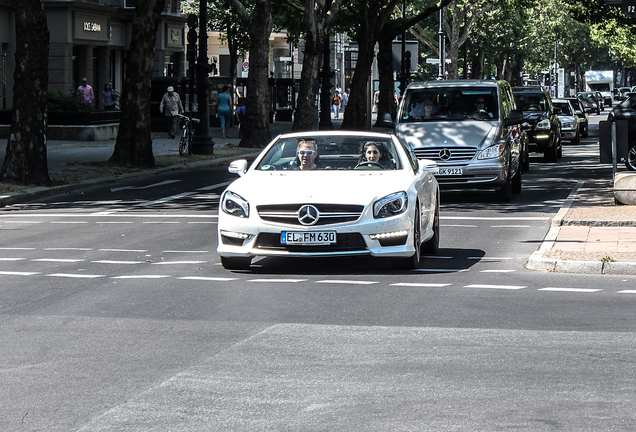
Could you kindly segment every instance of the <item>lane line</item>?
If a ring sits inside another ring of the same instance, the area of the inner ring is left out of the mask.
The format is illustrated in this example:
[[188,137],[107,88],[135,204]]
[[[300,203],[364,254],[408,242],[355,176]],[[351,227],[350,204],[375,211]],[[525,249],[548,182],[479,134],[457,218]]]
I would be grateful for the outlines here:
[[45,276],[56,277],[77,278],[89,278],[89,279],[105,277],[105,275],[82,274],[76,274],[60,273],[57,273],[53,274],[48,274]]
[[165,265],[184,264],[200,264],[207,263],[207,261],[164,261],[162,262],[154,262],[151,264],[156,265]]
[[27,272],[9,271],[0,271],[0,275],[10,275],[25,276],[29,276],[38,274],[41,272]]
[[617,293],[635,294],[636,294],[636,290],[620,290],[622,291],[618,291]]
[[45,258],[41,258],[39,259],[33,259],[30,261],[39,262],[54,262],[69,263],[82,262],[86,260],[82,259],[63,259]]
[[196,189],[198,191],[206,191],[216,189],[222,187],[224,187],[232,183],[232,181],[229,181],[225,182],[217,184],[204,187]]
[[476,284],[470,284],[472,285],[467,285],[463,287],[466,288],[470,288],[491,289],[516,290],[520,290],[526,288],[526,286],[503,285],[498,285]]
[[547,288],[542,288],[538,290],[540,291],[544,291],[565,292],[571,292],[590,293],[602,291],[602,289],[595,289],[577,288],[555,287],[545,287]]
[[110,264],[119,264],[123,265],[136,264],[142,264],[146,262],[144,261],[124,261],[104,260],[94,260],[96,261],[91,261],[91,263]]
[[205,250],[166,250],[161,252],[162,253],[199,253],[197,254],[205,253],[209,253],[209,251]]
[[129,186],[113,188],[110,189],[111,192],[115,192],[123,190],[137,190],[148,189],[154,187],[162,186],[182,181],[180,180],[167,180],[161,182],[145,186]]
[[17,261],[24,260],[27,258],[0,258],[0,261]]
[[169,278],[172,276],[170,275],[122,275],[120,276],[116,276],[110,278],[112,279],[154,279]]
[[98,251],[111,252],[129,252],[144,253],[149,251],[147,250],[140,250],[122,249],[98,249]]
[[36,250],[36,248],[18,247],[0,247],[0,250],[17,250],[21,251],[30,250]]
[[188,276],[184,277],[180,277],[176,279],[183,280],[190,280],[209,281],[231,281],[238,280],[238,278],[220,277],[214,277],[194,276]]
[[91,251],[94,249],[90,248],[81,248],[61,247],[54,247],[52,248],[43,248],[43,250],[48,251]]
[[314,283],[327,284],[342,284],[363,285],[367,285],[380,283],[376,281],[366,281],[344,280],[320,280],[322,281],[317,281]]
[[270,282],[281,283],[295,283],[307,281],[309,279],[253,279],[246,281],[249,282],[266,283]]
[[516,272],[516,270],[500,270],[493,269],[489,270],[482,270],[479,272],[488,273],[505,273]]
[[410,283],[402,282],[400,283],[394,283],[389,285],[392,286],[396,286],[415,287],[444,287],[452,285],[453,284],[447,283]]

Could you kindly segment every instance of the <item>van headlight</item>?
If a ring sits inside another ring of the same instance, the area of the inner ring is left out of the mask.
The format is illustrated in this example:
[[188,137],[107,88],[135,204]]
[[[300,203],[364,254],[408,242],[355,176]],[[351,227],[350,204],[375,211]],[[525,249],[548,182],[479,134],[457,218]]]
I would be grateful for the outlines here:
[[491,159],[500,157],[504,152],[505,148],[504,144],[500,143],[501,144],[496,144],[489,147],[480,152],[477,159],[480,160],[487,159]]
[[373,210],[374,218],[384,218],[403,213],[407,210],[408,204],[408,198],[406,192],[400,192],[394,193],[377,200],[373,205]]
[[243,198],[239,195],[230,191],[226,191],[223,196],[221,202],[221,207],[224,213],[234,216],[241,217],[249,218],[249,205],[248,201]]

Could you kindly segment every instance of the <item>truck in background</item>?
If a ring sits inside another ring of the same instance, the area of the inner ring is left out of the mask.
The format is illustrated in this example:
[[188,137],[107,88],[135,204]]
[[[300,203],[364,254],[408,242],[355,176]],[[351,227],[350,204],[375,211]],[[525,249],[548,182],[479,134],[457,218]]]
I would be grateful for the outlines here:
[[599,91],[603,96],[605,102],[605,106],[612,106],[613,101],[612,97],[614,90],[615,83],[614,72],[613,70],[605,71],[596,71],[590,70],[585,72],[585,85],[586,91]]

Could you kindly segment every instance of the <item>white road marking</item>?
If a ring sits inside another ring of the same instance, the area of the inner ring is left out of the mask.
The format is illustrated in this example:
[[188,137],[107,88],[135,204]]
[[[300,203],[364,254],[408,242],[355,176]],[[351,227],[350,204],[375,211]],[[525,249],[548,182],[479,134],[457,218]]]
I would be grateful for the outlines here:
[[544,221],[549,220],[552,218],[547,216],[543,217],[542,216],[538,217],[509,216],[503,217],[482,217],[460,216],[441,216],[440,219],[443,220],[479,220],[488,221],[492,220],[497,221],[507,220],[522,221]]
[[0,275],[10,275],[25,276],[29,276],[39,274],[39,272],[27,272],[9,271],[0,271]]
[[36,248],[17,247],[0,247],[0,250],[18,250],[22,251],[27,250],[36,250]]
[[154,279],[169,278],[172,276],[170,275],[121,275],[123,276],[119,276],[111,277],[111,279]]
[[142,264],[146,262],[144,261],[121,261],[101,260],[94,260],[96,261],[91,261],[91,263],[111,264],[119,264],[123,265],[134,264]]
[[53,248],[45,248],[42,250],[49,251],[90,251],[93,249],[91,248],[71,248],[59,247],[55,247]]
[[167,180],[161,182],[145,186],[131,186],[112,188],[110,190],[111,192],[115,192],[123,190],[137,190],[148,189],[154,187],[162,186],[182,181],[180,180]]
[[33,259],[30,261],[39,262],[54,262],[69,263],[82,262],[86,260],[82,259],[65,259],[45,258],[41,258],[39,259]]
[[617,292],[618,293],[623,293],[632,294],[636,294],[636,290],[622,290]]
[[260,282],[269,283],[267,282],[276,283],[295,283],[307,281],[309,279],[251,279],[253,280],[248,280],[248,282]]
[[554,287],[545,287],[547,288],[542,288],[538,290],[541,291],[547,291],[568,292],[573,292],[590,293],[595,292],[602,291],[602,289],[594,289],[576,288]]
[[500,270],[493,269],[489,270],[482,270],[479,272],[488,273],[503,273],[516,272],[516,270]]
[[464,227],[473,228],[477,228],[477,225],[470,225],[452,224],[440,224],[441,227]]
[[216,277],[212,277],[192,276],[189,276],[185,277],[180,277],[177,279],[184,280],[191,280],[210,281],[229,281],[238,280],[238,278]]
[[209,253],[209,251],[203,250],[189,250],[191,251],[183,250],[166,250],[161,252],[162,253],[195,253],[200,254],[205,253]]
[[88,224],[88,222],[86,221],[50,221],[51,224]]
[[120,249],[98,249],[99,251],[110,252],[132,252],[141,253],[148,252],[148,250],[138,250]]
[[376,281],[366,281],[344,280],[323,280],[321,281],[317,281],[314,283],[335,284],[350,284],[367,285],[380,283]]
[[[4,221],[4,223],[9,224],[13,223],[16,224],[38,224],[42,222],[38,221],[31,221],[28,220],[24,221]],[[11,216],[13,215],[3,215],[4,217]]]
[[443,287],[453,285],[449,283],[406,283],[402,282],[404,283],[394,283],[389,285],[392,286],[397,286],[416,287]]
[[154,262],[151,264],[158,265],[164,265],[183,264],[200,264],[207,263],[207,261],[163,261],[161,262]]
[[27,258],[0,258],[0,261],[17,261],[24,260]]
[[448,273],[455,272],[465,272],[470,271],[467,269],[414,269],[411,271],[422,272],[450,272]]
[[144,221],[143,224],[180,224],[180,222],[178,221]]
[[94,223],[101,224],[134,224],[134,222],[128,221],[98,221]]
[[105,277],[105,275],[101,275],[83,274],[74,274],[60,273],[57,273],[53,274],[48,274],[45,276],[56,277],[79,278],[96,278]]
[[491,228],[530,228],[530,225],[492,225]]
[[472,285],[467,285],[463,287],[466,288],[473,288],[494,289],[514,290],[518,290],[526,288],[526,286],[501,285],[497,285],[475,284],[470,284]]
[[216,189],[222,187],[229,185],[233,181],[228,181],[226,182],[225,182],[217,184],[204,187],[196,189],[198,191],[204,191]]
[[166,197],[156,200],[143,203],[141,203],[133,205],[133,207],[143,207],[166,202],[174,200],[195,194],[197,192],[185,192],[183,193],[182,193]]

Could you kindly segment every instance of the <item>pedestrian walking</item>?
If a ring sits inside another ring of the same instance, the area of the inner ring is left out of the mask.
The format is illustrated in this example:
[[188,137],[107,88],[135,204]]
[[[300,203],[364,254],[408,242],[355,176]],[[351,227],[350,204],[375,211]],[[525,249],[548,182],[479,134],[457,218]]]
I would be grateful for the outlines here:
[[348,101],[350,94],[350,88],[347,88],[341,97],[342,101],[341,111],[344,113],[346,109],[347,103],[348,105]]
[[94,92],[92,86],[88,85],[87,78],[83,78],[81,81],[81,85],[77,88],[78,94],[82,101],[90,105],[94,105]]
[[104,101],[104,110],[114,110],[116,106],[116,101],[119,96],[119,93],[112,89],[111,83],[107,83],[104,87],[103,93]]
[[160,113],[165,114],[168,132],[168,138],[175,138],[179,129],[178,114],[183,114],[184,110],[179,95],[174,90],[173,86],[169,86],[166,93],[163,96],[160,105]]
[[335,91],[335,93],[332,102],[332,106],[335,119],[339,119],[339,112],[341,100],[341,98],[338,91]]
[[229,129],[231,124],[232,108],[232,99],[229,93],[229,88],[226,84],[222,89],[221,93],[219,93],[219,102],[217,110],[218,115],[221,125],[222,134],[223,138],[230,138],[229,133]]

